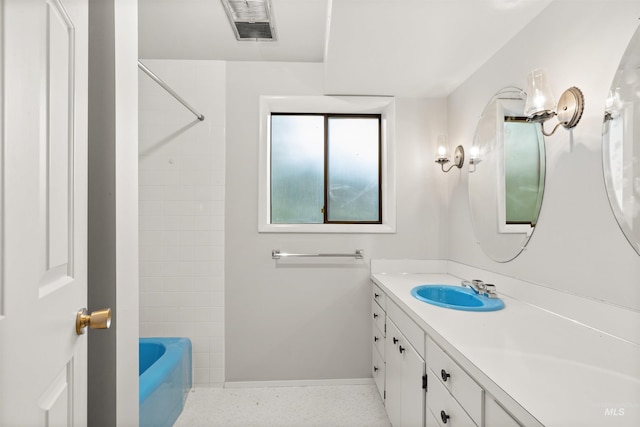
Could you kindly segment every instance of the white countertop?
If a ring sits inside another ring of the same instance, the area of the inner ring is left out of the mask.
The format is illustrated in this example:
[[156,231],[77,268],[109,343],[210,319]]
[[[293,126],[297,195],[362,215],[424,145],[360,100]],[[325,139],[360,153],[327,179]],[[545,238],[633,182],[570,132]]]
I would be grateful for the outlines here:
[[382,274],[372,274],[373,281],[422,328],[480,382],[487,376],[494,384],[480,384],[489,392],[503,391],[546,427],[599,426],[640,426],[640,347],[521,301],[500,294],[499,284],[497,289],[506,306],[503,310],[491,312],[470,312],[443,308],[419,301],[410,295],[411,288],[423,284],[461,284],[458,278],[445,274]]

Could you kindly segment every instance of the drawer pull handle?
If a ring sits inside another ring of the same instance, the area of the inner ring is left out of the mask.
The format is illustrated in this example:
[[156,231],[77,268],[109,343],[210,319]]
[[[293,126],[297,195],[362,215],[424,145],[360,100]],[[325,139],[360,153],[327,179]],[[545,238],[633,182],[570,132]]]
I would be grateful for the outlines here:
[[374,293],[374,298],[377,299],[378,299],[380,295],[376,293]]
[[393,344],[396,344],[399,340],[397,338],[393,337]]
[[405,350],[405,348],[401,346],[399,346],[399,352],[402,354]]
[[373,313],[373,318],[376,319],[379,315],[377,313]]
[[374,342],[377,342],[379,339],[377,336],[374,336]]
[[450,417],[450,416],[446,414],[444,410],[443,409],[440,413],[442,421],[445,424],[447,424],[448,420]]
[[380,369],[376,366],[373,367],[374,372],[376,372]]
[[452,376],[443,369],[441,371],[441,376],[443,381],[446,382],[449,377]]

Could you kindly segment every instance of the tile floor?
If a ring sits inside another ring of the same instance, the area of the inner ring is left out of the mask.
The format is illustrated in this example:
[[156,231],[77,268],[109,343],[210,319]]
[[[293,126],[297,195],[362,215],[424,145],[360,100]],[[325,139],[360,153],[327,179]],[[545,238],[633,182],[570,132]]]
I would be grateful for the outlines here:
[[382,402],[375,385],[343,385],[334,386],[280,387],[258,388],[196,388],[189,394],[184,410],[173,427],[345,427],[391,427]]

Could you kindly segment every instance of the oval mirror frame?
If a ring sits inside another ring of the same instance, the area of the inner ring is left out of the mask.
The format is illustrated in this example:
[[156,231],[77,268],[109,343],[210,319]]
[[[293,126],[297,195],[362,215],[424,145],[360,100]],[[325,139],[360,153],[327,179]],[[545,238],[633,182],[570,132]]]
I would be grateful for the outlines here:
[[528,122],[524,116],[524,108],[526,96],[521,88],[507,87],[498,92],[486,106],[478,123],[470,152],[468,185],[469,203],[476,240],[486,254],[492,259],[498,262],[507,262],[512,260],[522,252],[530,239],[537,224],[543,198],[546,168],[544,138],[540,124]]
[[606,189],[612,210],[621,229],[634,250],[640,255],[640,28],[638,28],[632,38],[621,60],[613,80],[609,94],[605,102],[605,110],[602,140],[603,169]]

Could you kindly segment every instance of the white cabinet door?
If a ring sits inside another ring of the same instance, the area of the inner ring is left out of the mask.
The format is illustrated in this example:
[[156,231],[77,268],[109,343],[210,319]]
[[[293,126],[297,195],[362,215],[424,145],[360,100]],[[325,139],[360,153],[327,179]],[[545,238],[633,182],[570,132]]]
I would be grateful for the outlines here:
[[407,342],[402,353],[403,361],[402,389],[401,394],[402,399],[401,404],[402,427],[422,427],[424,424],[424,418],[425,392],[422,386],[422,380],[425,370],[425,365],[424,361],[412,346]]
[[387,414],[393,427],[401,427],[401,397],[402,391],[403,363],[401,355],[397,349],[400,340],[403,336],[393,322],[387,319],[387,329],[385,345],[386,369],[386,397],[385,402]]
[[65,426],[86,425],[87,359],[87,338],[76,334],[75,326],[76,312],[87,304],[87,277],[87,61],[88,15],[87,0],[0,0],[0,93],[2,97],[0,108],[0,253],[0,426]]
[[424,423],[424,415],[425,393],[422,387],[422,379],[425,369],[424,361],[392,321],[388,317],[385,354],[386,358],[386,403],[387,413],[391,422],[394,427],[422,427]]

